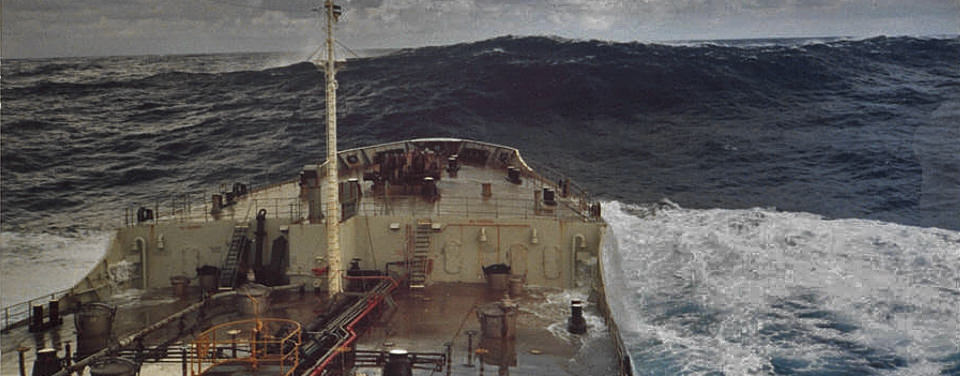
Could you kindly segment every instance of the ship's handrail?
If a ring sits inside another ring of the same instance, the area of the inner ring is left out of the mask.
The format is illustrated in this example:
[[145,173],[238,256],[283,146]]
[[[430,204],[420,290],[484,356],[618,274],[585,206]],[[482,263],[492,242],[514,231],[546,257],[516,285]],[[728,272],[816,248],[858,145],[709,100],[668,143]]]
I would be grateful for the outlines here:
[[[368,216],[417,215],[438,215],[459,216],[471,218],[548,218],[574,220],[593,222],[601,220],[591,214],[589,209],[592,202],[582,195],[569,195],[565,198],[558,198],[556,206],[549,206],[535,203],[533,198],[522,198],[455,196],[443,195],[431,204],[422,203],[424,197],[416,195],[389,195],[385,197],[364,197],[357,207],[356,214]],[[239,210],[226,209],[218,216],[214,217],[207,213],[204,207],[196,207],[191,211],[174,213],[174,215],[161,216],[145,223],[201,223],[219,220],[231,220],[245,222],[252,220],[252,215],[263,209],[267,209],[267,218],[289,220],[292,224],[304,219],[307,205],[298,195],[288,197],[258,198],[246,198],[245,207]],[[404,205],[405,201],[411,205]]]
[[[226,219],[235,220],[249,220],[250,213],[236,213],[232,210],[224,210],[223,216],[211,214],[211,208],[210,199],[213,191],[190,191],[176,194],[162,200],[156,200],[150,204],[135,205],[131,208],[125,208],[121,222],[125,226],[132,226],[138,224],[134,214],[138,207],[154,210],[154,218],[143,223],[191,223],[199,222],[203,223]],[[304,209],[299,201],[294,208],[278,205],[282,202],[288,202],[293,198],[277,198],[275,199],[255,199],[259,200],[275,200],[274,204],[268,208],[274,213],[283,213],[281,214],[268,214],[272,218],[290,217],[293,221],[300,217]],[[279,182],[260,185],[250,188],[246,196],[239,199],[244,200],[255,192],[276,188],[296,181],[292,179]],[[252,212],[256,213],[260,209],[269,207],[259,206]]]
[[[542,179],[552,184],[557,184],[557,182],[563,181],[567,182],[569,188],[568,195],[571,196],[581,197],[589,203],[593,203],[593,200],[588,191],[571,179],[566,175],[561,173],[545,164],[534,161],[525,161],[534,172],[533,173]],[[558,184],[557,189],[559,191],[563,189]]]
[[[279,371],[281,375],[291,375],[299,364],[299,349],[302,331],[300,323],[293,320],[274,318],[257,318],[230,322],[215,326],[199,334],[193,342],[194,355],[192,362],[192,374],[201,374],[220,364],[231,362],[249,363],[255,370],[260,363],[276,364],[280,367]],[[247,355],[243,357],[224,356],[227,349],[234,353],[239,351]],[[282,328],[286,333],[281,337],[276,337],[270,334]],[[236,330],[235,334],[231,335],[231,330]]]
[[[303,219],[306,203],[296,197],[266,198],[254,199],[250,197],[256,193],[296,182],[296,178],[252,187],[245,196],[238,198],[238,201],[255,200],[242,214],[228,207],[216,215],[210,213],[212,208],[210,203],[211,191],[196,191],[176,194],[163,201],[157,200],[153,204],[143,207],[154,210],[154,219],[144,223],[202,223],[220,220],[229,220],[245,222],[250,220],[252,213],[256,213],[261,209],[267,209],[269,218],[288,218],[292,223]],[[511,150],[515,153],[515,159],[527,169],[521,173],[543,186],[555,188],[559,197],[566,187],[566,197],[573,198],[574,204],[564,203],[570,211],[577,213],[580,218],[587,221],[594,221],[589,207],[596,202],[583,187],[544,163],[523,159],[517,150],[502,146],[492,145]],[[134,210],[127,209],[124,213],[122,224],[128,226],[137,224]],[[521,217],[542,217],[551,215],[524,213]],[[364,213],[372,216],[377,213]],[[532,202],[532,199],[524,201]]]
[[[57,301],[68,294],[72,290],[68,288],[62,290],[25,301],[13,304],[3,307],[2,318],[2,331],[6,331],[14,327],[27,323],[32,313],[31,308],[38,303],[48,303],[51,301]],[[45,313],[47,311],[45,306]]]
[[589,222],[600,220],[589,215],[588,202],[577,199],[571,200],[559,199],[556,206],[537,205],[533,199],[515,198],[501,198],[493,197],[489,198],[462,196],[443,196],[427,207],[415,204],[411,205],[402,205],[403,200],[415,202],[424,200],[423,196],[408,195],[400,196],[390,194],[389,198],[363,199],[357,210],[358,215],[377,216],[407,215],[411,216],[426,215],[460,216],[470,218],[517,218],[530,219],[534,218],[577,219]]

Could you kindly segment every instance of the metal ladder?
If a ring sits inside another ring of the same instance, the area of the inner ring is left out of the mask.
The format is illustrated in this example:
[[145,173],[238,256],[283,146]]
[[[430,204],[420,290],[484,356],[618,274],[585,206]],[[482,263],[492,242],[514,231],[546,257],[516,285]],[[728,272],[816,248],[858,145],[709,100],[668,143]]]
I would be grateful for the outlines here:
[[248,230],[248,225],[236,225],[234,229],[232,236],[230,247],[224,259],[220,272],[218,287],[221,290],[229,290],[235,287],[240,259],[247,242],[246,234]]
[[428,260],[430,248],[430,236],[432,231],[431,222],[428,220],[419,220],[416,229],[415,234],[413,256],[410,262],[410,278],[409,287],[412,289],[421,289],[425,287]]

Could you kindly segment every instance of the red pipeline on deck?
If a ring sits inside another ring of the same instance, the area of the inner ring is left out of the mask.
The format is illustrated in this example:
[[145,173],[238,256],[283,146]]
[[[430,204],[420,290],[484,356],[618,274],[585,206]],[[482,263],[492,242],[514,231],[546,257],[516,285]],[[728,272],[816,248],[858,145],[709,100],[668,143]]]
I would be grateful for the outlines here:
[[[350,336],[341,344],[338,344],[337,348],[343,348],[350,345],[358,337],[353,329],[355,325],[379,305],[386,295],[393,291],[399,284],[395,279],[389,276],[345,276],[344,278],[348,280],[367,280],[372,279],[385,280],[389,280],[391,284],[390,288],[382,294],[378,294],[368,301],[367,307],[362,311],[360,315],[352,321],[344,328]],[[325,368],[334,358],[332,355],[312,371],[311,376],[320,376]]]

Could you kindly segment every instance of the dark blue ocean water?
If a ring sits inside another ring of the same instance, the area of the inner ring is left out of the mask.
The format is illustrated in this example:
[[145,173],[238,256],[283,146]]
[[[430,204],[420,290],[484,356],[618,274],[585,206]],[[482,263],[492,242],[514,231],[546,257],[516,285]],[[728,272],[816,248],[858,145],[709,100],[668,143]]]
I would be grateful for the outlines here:
[[[960,374],[960,66],[960,38],[875,38],[863,40],[776,40],[679,44],[671,45],[506,37],[474,43],[399,51],[385,56],[352,60],[339,72],[341,148],[415,137],[463,137],[519,147],[525,158],[564,172],[607,203],[605,215],[615,231],[616,248],[608,253],[625,267],[614,271],[625,304],[618,309],[640,374]],[[7,304],[72,284],[102,252],[109,228],[121,222],[122,209],[166,200],[180,192],[214,191],[221,183],[244,181],[255,185],[294,177],[301,166],[324,158],[322,73],[298,56],[278,54],[211,55],[69,58],[3,61],[0,82],[0,157],[2,224],[3,303]],[[43,269],[59,271],[64,279],[35,281]]]

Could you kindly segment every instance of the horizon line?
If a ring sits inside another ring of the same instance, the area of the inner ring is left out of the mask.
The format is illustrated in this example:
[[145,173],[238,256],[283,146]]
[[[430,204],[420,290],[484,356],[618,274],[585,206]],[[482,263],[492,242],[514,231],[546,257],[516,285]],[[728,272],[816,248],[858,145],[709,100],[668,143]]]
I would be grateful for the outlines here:
[[[950,34],[911,35],[906,34],[896,35],[877,34],[866,36],[793,36],[726,38],[674,40],[648,40],[618,41],[592,38],[588,39],[563,37],[555,35],[522,35],[506,34],[490,38],[442,44],[430,44],[415,46],[358,48],[357,51],[397,51],[401,50],[451,46],[476,43],[511,37],[518,38],[547,38],[571,41],[580,41],[587,42],[591,41],[624,44],[638,43],[645,44],[677,44],[723,42],[776,41],[792,40],[799,41],[805,40],[852,41],[866,40],[878,38],[916,38],[949,39],[960,37],[960,33]],[[233,51],[191,52],[181,52],[157,54],[144,54],[140,53],[104,55],[63,55],[7,57],[0,55],[0,60],[36,60],[70,58],[99,58],[122,57],[164,57],[211,55],[253,54],[293,54],[300,53],[304,51],[286,50],[237,50]],[[373,57],[375,56],[366,56],[360,58]]]

